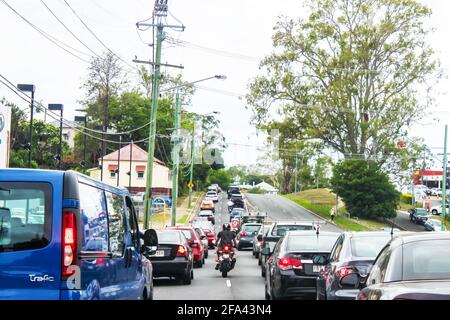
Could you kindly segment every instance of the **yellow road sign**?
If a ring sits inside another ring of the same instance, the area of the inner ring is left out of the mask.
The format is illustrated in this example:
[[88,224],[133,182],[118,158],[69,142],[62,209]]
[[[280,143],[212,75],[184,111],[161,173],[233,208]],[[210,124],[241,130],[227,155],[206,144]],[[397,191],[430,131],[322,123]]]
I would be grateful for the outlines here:
[[194,187],[193,183],[189,182],[187,185],[188,188],[191,189]]

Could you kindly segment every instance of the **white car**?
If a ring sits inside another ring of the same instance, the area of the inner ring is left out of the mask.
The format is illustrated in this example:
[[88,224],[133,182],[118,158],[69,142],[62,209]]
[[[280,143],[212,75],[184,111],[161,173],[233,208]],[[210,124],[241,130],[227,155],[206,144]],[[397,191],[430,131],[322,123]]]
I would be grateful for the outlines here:
[[144,202],[144,198],[145,192],[140,192],[136,193],[133,197],[132,195],[132,200],[136,203],[142,203]]
[[205,200],[206,199],[210,200],[214,202],[218,202],[219,200],[218,194],[214,191],[208,191],[205,196]]
[[[440,204],[436,206],[430,207],[430,211],[432,215],[441,215],[442,213],[442,207]],[[449,204],[446,204],[446,210],[448,214],[449,212]]]

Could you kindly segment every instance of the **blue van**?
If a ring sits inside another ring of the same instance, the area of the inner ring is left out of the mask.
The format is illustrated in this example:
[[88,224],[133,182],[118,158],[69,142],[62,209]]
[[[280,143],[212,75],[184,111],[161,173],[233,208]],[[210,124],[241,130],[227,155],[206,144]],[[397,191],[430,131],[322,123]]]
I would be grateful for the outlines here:
[[128,190],[114,187],[73,171],[30,170],[26,169],[0,169],[0,299],[90,300],[95,299],[153,299],[153,279],[151,262],[143,256],[156,249],[157,237],[155,230],[147,230],[143,235],[139,230],[137,218]]

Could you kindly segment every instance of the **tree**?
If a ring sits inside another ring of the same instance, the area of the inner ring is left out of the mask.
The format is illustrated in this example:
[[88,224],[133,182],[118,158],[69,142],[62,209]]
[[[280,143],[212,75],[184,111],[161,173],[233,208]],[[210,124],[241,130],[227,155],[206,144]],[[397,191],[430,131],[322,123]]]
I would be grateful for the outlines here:
[[[253,122],[260,126],[269,122],[271,115],[271,105],[275,106],[298,127],[303,128],[310,137],[321,139],[326,145],[343,154],[347,159],[354,158],[372,159],[381,164],[387,162],[387,156],[399,150],[395,147],[398,139],[406,134],[411,124],[420,119],[423,111],[431,101],[428,91],[433,85],[430,80],[433,76],[438,64],[433,57],[433,51],[425,41],[429,31],[424,26],[424,21],[432,14],[428,8],[415,0],[309,0],[310,14],[307,19],[296,19],[280,18],[274,29],[273,44],[276,50],[260,63],[266,74],[255,78],[251,84],[247,101],[255,113]],[[418,102],[424,92],[426,104]]]
[[315,160],[314,171],[314,176],[316,187],[317,188],[327,188],[329,185],[329,181],[328,174],[330,170],[330,168],[332,164],[331,158],[327,156],[320,156]]
[[390,182],[388,177],[379,167],[374,161],[353,160],[344,160],[333,167],[333,176],[330,182],[332,187],[333,192],[337,193],[343,200],[349,213],[352,217],[371,218],[379,217],[386,218],[392,218],[396,217],[396,210],[400,198],[400,194]]
[[232,177],[230,176],[226,170],[220,169],[218,170],[210,170],[207,181],[209,185],[214,184],[218,184],[224,191],[230,185],[232,181]]

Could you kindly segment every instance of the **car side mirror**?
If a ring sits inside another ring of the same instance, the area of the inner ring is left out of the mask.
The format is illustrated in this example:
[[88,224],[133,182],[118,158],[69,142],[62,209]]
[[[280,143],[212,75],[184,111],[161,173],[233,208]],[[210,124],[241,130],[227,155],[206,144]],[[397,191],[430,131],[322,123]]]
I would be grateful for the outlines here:
[[340,280],[340,284],[344,287],[357,289],[359,287],[360,281],[358,274],[354,273],[352,273],[345,276]]
[[264,255],[266,256],[270,255],[270,248],[268,247],[264,247],[266,248],[263,248],[261,252],[263,256]]
[[158,237],[156,231],[153,229],[149,229],[147,230],[146,230],[143,237],[145,247],[157,247],[158,245]]
[[260,241],[264,240],[263,239],[263,237],[261,234],[257,236],[257,240]]
[[201,235],[200,239],[203,240],[207,238],[206,235]]

